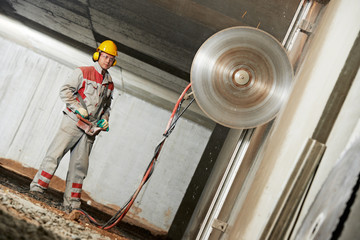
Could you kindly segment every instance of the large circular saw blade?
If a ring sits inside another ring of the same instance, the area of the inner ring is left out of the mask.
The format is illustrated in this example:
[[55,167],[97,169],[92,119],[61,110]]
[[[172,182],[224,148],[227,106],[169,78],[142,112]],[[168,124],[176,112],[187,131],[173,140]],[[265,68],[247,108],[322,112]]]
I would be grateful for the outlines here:
[[285,50],[277,40],[266,32],[250,27],[233,27],[221,31],[215,34],[205,41],[196,54],[192,63],[191,72],[191,83],[195,98],[200,107],[211,119],[220,124],[228,127],[241,129],[246,128],[252,128],[263,124],[269,121],[275,117],[287,96],[290,89],[293,76],[293,71]]

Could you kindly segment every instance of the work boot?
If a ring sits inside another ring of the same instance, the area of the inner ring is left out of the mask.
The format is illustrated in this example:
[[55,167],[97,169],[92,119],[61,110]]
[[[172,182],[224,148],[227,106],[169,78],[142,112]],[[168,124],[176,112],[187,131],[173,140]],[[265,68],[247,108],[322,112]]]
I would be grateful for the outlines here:
[[67,216],[65,217],[68,219],[75,221],[80,222],[80,218],[83,216],[80,211],[76,211],[76,209],[74,209],[71,205],[67,205],[67,206],[62,205],[62,209],[60,210],[64,211]]
[[59,209],[67,214],[70,214],[72,212],[73,208],[72,209],[71,205],[66,205],[66,206],[63,204],[62,204]]
[[29,191],[29,195],[35,199],[38,200],[42,200],[44,198],[44,194],[45,190],[39,187],[36,186],[32,187]]
[[45,191],[46,190],[36,185],[32,186],[31,186],[29,190],[31,192],[37,192],[44,193]]

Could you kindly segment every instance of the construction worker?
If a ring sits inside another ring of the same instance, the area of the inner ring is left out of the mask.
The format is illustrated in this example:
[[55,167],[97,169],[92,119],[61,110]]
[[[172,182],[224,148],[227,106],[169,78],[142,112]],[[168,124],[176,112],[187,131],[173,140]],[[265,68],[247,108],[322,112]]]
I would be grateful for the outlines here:
[[100,44],[93,56],[94,66],[88,66],[76,68],[70,77],[60,89],[60,98],[66,105],[59,130],[58,131],[49,147],[45,157],[42,162],[38,171],[30,185],[30,192],[36,195],[43,193],[47,189],[52,178],[63,156],[70,150],[70,160],[66,180],[66,186],[63,201],[63,210],[69,214],[73,208],[80,208],[81,203],[80,201],[83,181],[87,174],[89,161],[89,155],[95,139],[95,135],[88,135],[81,129],[77,125],[79,120],[77,115],[79,115],[93,124],[107,131],[109,130],[109,116],[112,94],[114,87],[111,77],[107,70],[116,64],[117,48],[113,41],[107,40]]

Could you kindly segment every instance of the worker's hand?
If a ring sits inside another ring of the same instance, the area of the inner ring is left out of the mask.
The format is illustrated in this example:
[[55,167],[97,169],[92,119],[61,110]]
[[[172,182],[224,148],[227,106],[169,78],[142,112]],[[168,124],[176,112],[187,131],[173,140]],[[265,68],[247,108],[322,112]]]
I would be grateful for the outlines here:
[[105,131],[109,131],[109,125],[107,120],[106,119],[102,119],[97,122],[97,126],[102,128],[105,129],[107,130]]
[[86,119],[88,118],[88,114],[87,110],[83,108],[80,108],[76,110],[75,113],[80,115],[82,117]]

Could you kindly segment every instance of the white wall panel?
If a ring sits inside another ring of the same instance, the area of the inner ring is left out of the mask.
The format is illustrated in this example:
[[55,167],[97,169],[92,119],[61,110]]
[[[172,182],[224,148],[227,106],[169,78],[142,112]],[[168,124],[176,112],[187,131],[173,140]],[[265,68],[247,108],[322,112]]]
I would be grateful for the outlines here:
[[[12,159],[27,167],[38,168],[53,137],[58,128],[64,106],[59,97],[59,88],[73,70],[71,66],[78,62],[83,56],[78,57],[72,62],[72,58],[65,58],[61,59],[46,57],[9,39],[2,33],[0,37],[0,50],[2,54],[0,61],[0,128],[2,135],[0,143],[0,157]],[[84,188],[94,200],[104,204],[109,204],[121,207],[135,191],[152,156],[156,146],[162,138],[163,133],[170,116],[170,112],[116,88],[110,118],[110,131],[99,135],[94,145],[90,158],[90,166],[88,176],[85,180]],[[132,218],[143,222],[149,228],[164,232],[168,230],[211,133],[210,129],[184,118],[179,121],[173,133],[166,142],[152,177],[141,193],[128,215]],[[69,157],[66,155],[55,174],[61,178],[65,179]],[[116,70],[112,73],[116,82],[121,78],[121,72]],[[66,49],[66,54],[71,56],[71,50]],[[124,76],[135,77],[130,73],[125,73]],[[54,52],[60,46],[53,45]],[[21,39],[21,44],[26,43],[25,39]],[[125,83],[133,79],[124,79]],[[85,55],[90,59],[91,55]],[[122,85],[117,82],[116,86]],[[74,56],[78,54],[74,51]]]
[[[272,134],[264,151],[259,169],[253,179],[251,187],[254,191],[249,192],[241,208],[240,214],[236,216],[236,222],[230,239],[260,239],[262,232],[258,229],[264,229],[283,191],[308,139],[311,138],[318,123],[325,106],[348,56],[350,50],[360,29],[359,28],[360,17],[359,12],[360,2],[356,0],[333,0],[327,5],[323,16],[311,40],[304,62],[296,76],[294,86],[288,101],[280,113],[276,120]],[[308,199],[313,199],[339,155],[344,148],[359,118],[358,104],[359,98],[358,75],[349,94],[328,140],[326,151],[324,155],[314,183],[315,189],[308,194]],[[306,212],[308,206],[304,206],[304,212]]]

